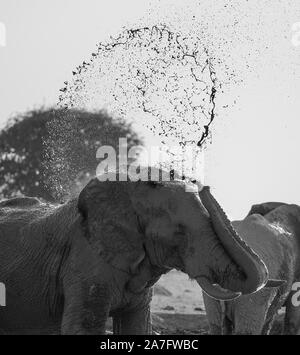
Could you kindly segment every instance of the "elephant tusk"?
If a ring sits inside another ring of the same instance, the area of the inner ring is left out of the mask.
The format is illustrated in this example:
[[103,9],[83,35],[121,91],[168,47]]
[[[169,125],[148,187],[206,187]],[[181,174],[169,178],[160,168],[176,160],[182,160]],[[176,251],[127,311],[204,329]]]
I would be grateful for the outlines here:
[[288,283],[284,280],[276,279],[269,279],[264,287],[275,288],[273,287],[278,287],[282,285]]
[[204,276],[200,276],[195,278],[202,289],[208,296],[217,300],[227,301],[235,299],[241,296],[242,292],[237,292],[231,291],[227,289],[222,288],[220,285],[215,283],[213,284],[209,281],[207,277]]

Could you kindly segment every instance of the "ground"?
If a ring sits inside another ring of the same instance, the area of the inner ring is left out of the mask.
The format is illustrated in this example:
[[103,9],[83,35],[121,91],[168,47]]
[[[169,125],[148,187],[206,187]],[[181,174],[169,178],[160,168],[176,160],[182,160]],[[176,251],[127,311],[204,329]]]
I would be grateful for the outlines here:
[[154,296],[151,307],[152,306],[154,330],[162,334],[206,334],[208,329],[201,289],[197,283],[189,279],[188,276],[177,271],[172,271],[167,274],[162,276],[154,288]]
[[[167,274],[162,276],[154,288],[154,297],[152,303],[152,318],[154,331],[160,334],[208,334],[208,327],[202,295],[201,289],[197,283],[189,279],[188,276],[177,271],[172,271]],[[281,332],[283,314],[282,311],[274,325],[272,333],[277,334]]]

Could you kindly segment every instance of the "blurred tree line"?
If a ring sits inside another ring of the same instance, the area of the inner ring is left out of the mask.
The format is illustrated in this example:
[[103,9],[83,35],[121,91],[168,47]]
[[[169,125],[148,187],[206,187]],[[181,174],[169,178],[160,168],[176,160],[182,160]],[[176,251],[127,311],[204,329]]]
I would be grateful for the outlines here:
[[79,110],[46,109],[42,108],[12,117],[0,132],[0,198],[8,198],[21,195],[40,197],[48,201],[59,201],[71,195],[82,187],[95,173],[98,163],[96,156],[97,149],[103,145],[109,145],[119,149],[119,137],[127,137],[128,149],[132,146],[143,144],[130,125],[121,120],[113,119],[105,111],[91,112]]

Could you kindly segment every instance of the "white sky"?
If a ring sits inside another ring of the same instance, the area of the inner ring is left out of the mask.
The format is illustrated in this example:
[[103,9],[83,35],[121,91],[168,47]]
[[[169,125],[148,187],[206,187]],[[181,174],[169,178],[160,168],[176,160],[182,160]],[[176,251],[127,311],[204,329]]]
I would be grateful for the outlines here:
[[[219,104],[225,105],[237,99],[236,105],[230,105],[215,122],[213,130],[213,142],[206,151],[206,166],[205,183],[210,185],[217,198],[232,218],[242,218],[250,208],[250,204],[272,200],[300,204],[300,160],[299,156],[300,112],[300,46],[292,45],[292,25],[300,20],[300,0],[288,1],[278,1],[256,0],[250,1],[253,10],[249,10],[249,2],[239,0],[245,4],[245,13],[240,13],[241,19],[250,18],[253,14],[253,24],[249,21],[243,37],[253,37],[250,58],[251,72],[243,71],[243,84],[233,87],[220,98]],[[190,0],[177,0],[151,1],[142,0],[120,1],[84,0],[0,0],[0,20],[6,27],[6,47],[0,47],[0,127],[14,112],[21,112],[43,104],[50,105],[55,104],[64,81],[70,78],[72,70],[84,60],[89,58],[97,43],[110,34],[118,33],[125,25],[138,23],[141,17],[159,18],[162,8],[165,11],[177,9],[177,15],[190,4]],[[209,11],[214,11],[213,4],[220,10],[226,0],[209,1]],[[234,64],[240,51],[237,40],[232,49]],[[259,14],[255,3],[265,4]],[[215,19],[215,27],[219,26],[218,21],[227,21],[222,17]],[[201,18],[199,10],[196,15]],[[255,22],[259,18],[260,25]]]

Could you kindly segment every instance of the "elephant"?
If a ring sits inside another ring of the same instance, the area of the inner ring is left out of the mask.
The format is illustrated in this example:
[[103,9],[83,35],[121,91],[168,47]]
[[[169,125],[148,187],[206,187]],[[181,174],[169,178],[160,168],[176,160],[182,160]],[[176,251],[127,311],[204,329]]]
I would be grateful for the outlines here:
[[[236,233],[226,215],[212,195],[209,188],[198,183],[176,179],[168,181],[137,181],[122,179],[117,175],[116,181],[93,178],[76,197],[64,203],[55,205],[29,197],[20,197],[0,202],[0,281],[6,285],[6,307],[0,307],[0,328],[4,333],[21,334],[48,333],[71,334],[104,334],[108,317],[113,317],[113,334],[151,334],[151,322],[150,305],[152,294],[152,287],[161,275],[174,268],[182,271],[194,279],[207,294],[217,299],[228,300],[257,291],[269,282],[268,271],[263,261]],[[188,185],[194,187],[193,191],[187,190]]]
[[254,205],[244,220],[232,222],[236,231],[259,256],[265,262],[271,278],[279,278],[285,281],[282,285],[272,288],[266,286],[257,292],[250,295],[243,295],[237,299],[226,302],[216,300],[205,294],[203,296],[211,334],[260,334],[265,335],[270,334],[271,328],[278,311],[282,306],[286,306],[283,334],[300,334],[300,312],[299,303],[293,303],[293,296],[296,300],[300,292],[293,285],[300,281],[300,206],[278,202],[268,202]]

